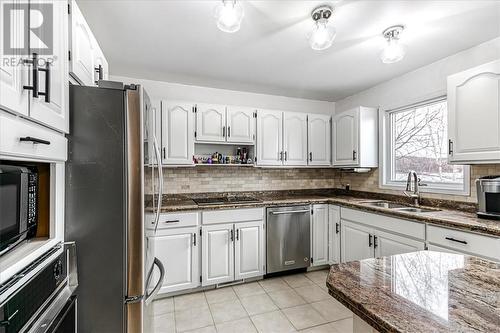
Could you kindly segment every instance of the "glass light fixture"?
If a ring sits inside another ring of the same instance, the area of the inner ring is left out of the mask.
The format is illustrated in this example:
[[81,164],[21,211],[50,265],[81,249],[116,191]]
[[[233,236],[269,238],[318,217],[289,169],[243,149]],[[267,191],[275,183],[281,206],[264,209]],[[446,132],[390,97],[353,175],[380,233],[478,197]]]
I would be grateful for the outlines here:
[[232,33],[236,32],[240,29],[242,20],[244,16],[243,8],[240,3],[235,0],[222,0],[222,2],[216,7],[214,12],[214,16],[216,20],[217,26],[222,32]]
[[327,49],[331,46],[336,35],[336,31],[334,27],[329,23],[329,19],[331,16],[333,11],[332,7],[328,6],[320,6],[313,10],[311,14],[314,24],[311,32],[308,36],[309,41],[310,45],[313,50],[323,50]]
[[404,26],[400,25],[396,25],[398,26],[393,26],[388,28],[382,33],[384,37],[388,41],[386,46],[380,55],[380,57],[383,63],[388,64],[395,63],[403,59],[406,53],[404,46],[400,43],[399,39],[400,33],[404,30]]

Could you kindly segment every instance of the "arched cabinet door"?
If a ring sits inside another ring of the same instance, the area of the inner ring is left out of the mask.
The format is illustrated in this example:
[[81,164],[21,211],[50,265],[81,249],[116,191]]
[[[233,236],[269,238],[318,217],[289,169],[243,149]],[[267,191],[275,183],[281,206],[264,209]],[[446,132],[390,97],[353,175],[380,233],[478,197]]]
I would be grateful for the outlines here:
[[459,163],[500,163],[500,59],[450,76],[447,83],[448,91],[448,151],[449,161]]
[[240,143],[244,143],[253,144],[255,140],[255,110],[251,108],[247,107],[227,106],[227,130],[226,132],[227,142]]
[[357,157],[358,159],[357,153],[359,152],[358,145],[358,135],[359,113],[359,109],[357,108],[342,113],[334,117],[333,124],[333,164],[337,166],[350,166],[358,164]]
[[226,122],[226,107],[221,105],[203,104],[196,104],[196,141],[213,142],[224,142],[227,133]]
[[161,101],[162,135],[162,147],[161,152],[163,164],[178,165],[193,164],[194,144],[193,117],[194,111],[194,104],[190,103],[174,101]]
[[260,165],[277,166],[282,165],[284,159],[282,145],[282,137],[283,111],[257,110],[257,164]]
[[283,164],[289,166],[304,166],[308,164],[307,125],[307,114],[296,112],[285,112],[283,118],[283,147],[284,153]]
[[330,115],[308,114],[308,148],[309,154],[308,165],[329,166],[331,163],[331,145],[330,147],[331,139],[331,119]]

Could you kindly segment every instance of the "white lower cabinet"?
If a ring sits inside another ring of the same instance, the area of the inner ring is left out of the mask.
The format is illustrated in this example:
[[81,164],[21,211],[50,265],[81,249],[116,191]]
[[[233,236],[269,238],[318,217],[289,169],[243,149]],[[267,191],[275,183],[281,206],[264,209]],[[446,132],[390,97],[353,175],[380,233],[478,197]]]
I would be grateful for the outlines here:
[[233,281],[234,279],[234,235],[233,224],[222,224],[220,225],[216,225],[202,226],[202,286],[210,285]]
[[157,236],[149,238],[150,244],[153,248],[154,254],[162,263],[165,269],[165,278],[159,293],[168,293],[181,290],[195,288],[199,286],[199,239],[198,235],[199,229],[198,227],[171,229],[159,231]]
[[449,249],[445,252],[456,252],[473,255],[496,261],[500,261],[500,238],[485,235],[481,235],[464,231],[446,228],[433,225],[428,225],[427,230],[427,240],[429,244],[429,250],[437,247]]
[[238,223],[234,225],[236,234],[235,249],[235,278],[236,280],[260,276],[264,274],[264,262],[263,244],[264,240],[263,235],[263,221],[254,221],[256,222]]
[[318,266],[328,264],[328,215],[329,213],[328,208],[328,204],[318,204],[312,206],[311,225],[311,262],[312,266]]
[[[203,223],[210,223],[202,226],[202,275],[201,273],[202,286],[214,285],[228,282],[260,276],[264,276],[264,240],[263,209],[249,209],[218,211],[207,212],[202,213]],[[233,216],[236,221],[232,223],[215,224],[215,219],[218,215],[219,221],[223,221],[229,217]],[[240,216],[235,218],[237,212],[240,212]],[[254,218],[258,218],[258,220],[251,220]]]
[[376,231],[374,234],[374,239],[375,257],[380,257],[406,253],[424,250],[425,246],[424,242],[393,234],[388,232],[380,231]]
[[341,208],[341,261],[346,262],[376,257],[388,256],[410,252],[425,250],[425,224],[386,216],[378,214],[374,214],[346,208]]
[[328,264],[335,264],[340,263],[340,228],[340,207],[333,205],[329,205],[328,226]]
[[373,246],[373,239],[371,233],[372,229],[363,225],[343,220],[341,222],[341,261],[346,262],[365,259],[374,257]]

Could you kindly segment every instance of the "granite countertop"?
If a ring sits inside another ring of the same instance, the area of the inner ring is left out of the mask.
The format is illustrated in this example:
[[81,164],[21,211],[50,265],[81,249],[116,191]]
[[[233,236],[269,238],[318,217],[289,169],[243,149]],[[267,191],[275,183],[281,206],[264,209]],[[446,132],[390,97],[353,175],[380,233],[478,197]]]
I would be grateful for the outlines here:
[[358,316],[380,332],[500,332],[500,264],[472,256],[428,251],[416,252],[374,259],[369,259],[334,265],[330,269],[326,283],[330,294]]
[[277,206],[301,204],[329,203],[362,210],[369,212],[373,212],[442,226],[446,226],[500,237],[500,221],[496,220],[479,219],[474,212],[475,208],[469,204],[423,199],[423,207],[434,208],[432,212],[418,213],[392,210],[387,208],[370,206],[367,202],[375,200],[386,200],[400,202],[408,204],[408,199],[401,196],[390,196],[376,193],[357,192],[353,191],[347,192],[327,190],[328,191],[288,191],[266,192],[247,192],[243,194],[255,197],[260,202],[237,204],[232,203],[218,205],[198,206],[192,198],[211,196],[230,195],[236,193],[211,193],[164,196],[162,204],[161,212],[165,213],[174,212],[200,210],[209,210]]

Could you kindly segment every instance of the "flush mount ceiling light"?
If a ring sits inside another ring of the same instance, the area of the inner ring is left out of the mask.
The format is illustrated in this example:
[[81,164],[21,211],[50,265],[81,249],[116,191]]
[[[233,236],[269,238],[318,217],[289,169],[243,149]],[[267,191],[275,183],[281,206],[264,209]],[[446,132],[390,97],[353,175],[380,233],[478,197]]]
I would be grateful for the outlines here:
[[329,19],[333,12],[333,8],[327,5],[323,5],[314,9],[311,14],[314,24],[311,32],[308,36],[309,41],[310,45],[313,50],[325,50],[331,46],[336,35],[336,31],[334,27],[329,23]]
[[386,37],[387,43],[385,48],[380,55],[380,57],[383,63],[389,64],[397,62],[403,59],[406,53],[404,47],[400,44],[399,39],[400,35],[404,29],[404,25],[395,25],[397,26],[392,26],[384,30],[382,34],[385,39]]
[[216,20],[217,26],[220,30],[228,33],[232,33],[237,32],[240,28],[241,24],[244,14],[243,9],[240,3],[235,0],[222,0],[222,2],[216,7],[214,12],[214,16]]

